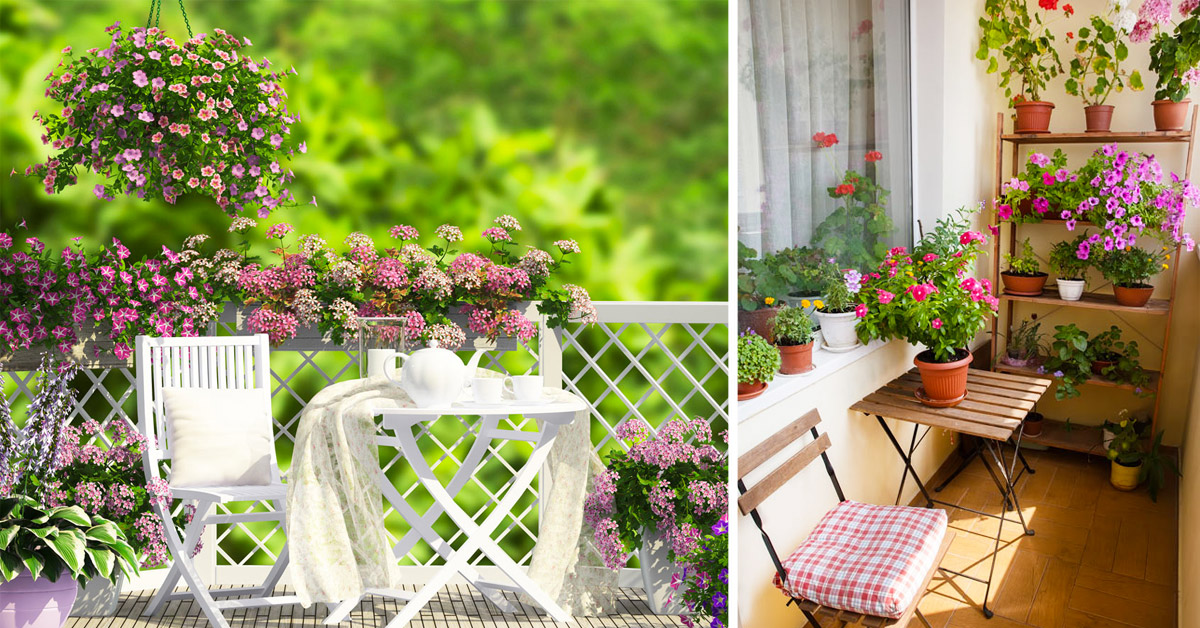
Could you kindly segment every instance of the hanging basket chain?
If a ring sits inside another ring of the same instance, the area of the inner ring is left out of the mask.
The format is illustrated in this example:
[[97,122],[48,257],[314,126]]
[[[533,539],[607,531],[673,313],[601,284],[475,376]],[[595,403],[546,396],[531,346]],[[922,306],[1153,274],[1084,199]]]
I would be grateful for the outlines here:
[[[153,22],[153,27],[159,27],[159,19],[161,12],[162,0],[151,0],[151,6],[146,25],[147,31]],[[183,0],[178,0],[182,15],[189,35],[189,39],[193,37],[193,33],[191,28],[189,19],[185,9]]]

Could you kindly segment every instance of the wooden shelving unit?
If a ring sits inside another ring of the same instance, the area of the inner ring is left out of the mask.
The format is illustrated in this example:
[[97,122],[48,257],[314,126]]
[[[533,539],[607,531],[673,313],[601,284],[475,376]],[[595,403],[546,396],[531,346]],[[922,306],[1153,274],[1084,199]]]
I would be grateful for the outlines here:
[[[1116,315],[1166,316],[1162,341],[1162,356],[1157,370],[1147,369],[1151,379],[1146,389],[1158,393],[1166,370],[1180,249],[1175,248],[1167,298],[1153,298],[1143,307],[1119,306],[1111,294],[1094,292],[1085,294],[1079,301],[1066,301],[1059,298],[1055,286],[1048,287],[1042,295],[1034,297],[1003,294],[1001,278],[1001,254],[1006,240],[1010,251],[1017,240],[1018,226],[1060,229],[1067,235],[1063,220],[1047,219],[1039,223],[1009,224],[993,242],[992,263],[992,279],[1002,303],[1003,327],[1001,317],[993,318],[991,325],[992,367],[995,371],[1026,375],[1038,373],[1035,368],[1009,366],[998,361],[1004,350],[998,330],[1011,327],[1015,306],[1019,303],[1029,303],[1060,308],[1073,308],[1109,311]],[[1155,131],[1133,132],[1018,134],[1004,132],[1004,113],[997,113],[996,155],[994,198],[1000,198],[1005,147],[1011,147],[1011,176],[1016,176],[1022,163],[1021,147],[1051,145],[1173,143],[1186,145],[1186,174],[1191,172],[1199,110],[1193,107],[1190,128],[1184,131]],[[1050,447],[1090,453],[1102,453],[1100,430],[1086,426],[1074,426],[1068,430],[1065,423],[1047,418],[1041,435],[1027,439]],[[1109,381],[1100,377],[1091,377],[1085,384],[1089,386],[1104,386],[1133,391],[1135,386]],[[1156,433],[1161,394],[1156,394],[1150,434]],[[996,208],[994,203],[992,218],[996,223]],[[1079,225],[1086,226],[1092,224],[1080,220]]]

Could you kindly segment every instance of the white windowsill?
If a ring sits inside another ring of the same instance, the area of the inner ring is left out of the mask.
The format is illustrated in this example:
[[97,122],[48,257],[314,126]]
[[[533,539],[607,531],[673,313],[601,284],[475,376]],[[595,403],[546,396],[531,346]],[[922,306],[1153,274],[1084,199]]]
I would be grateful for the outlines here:
[[822,344],[814,348],[813,353],[814,369],[806,374],[798,375],[783,375],[777,374],[762,395],[753,399],[737,402],[738,423],[744,422],[760,412],[822,381],[822,380],[887,345],[886,341],[876,340],[845,353],[836,353],[824,349]]

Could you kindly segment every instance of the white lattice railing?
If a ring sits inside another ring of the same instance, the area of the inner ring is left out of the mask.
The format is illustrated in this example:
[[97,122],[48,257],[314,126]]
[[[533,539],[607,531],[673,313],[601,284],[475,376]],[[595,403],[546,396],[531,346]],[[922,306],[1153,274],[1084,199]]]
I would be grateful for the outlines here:
[[[591,403],[591,431],[594,450],[599,454],[619,445],[614,433],[619,424],[640,417],[654,427],[674,417],[704,417],[718,431],[728,428],[729,338],[725,303],[645,302],[598,302],[599,325],[572,325],[557,334],[545,334],[540,357],[524,349],[490,353],[481,365],[519,374],[538,370],[551,382],[561,380],[561,385]],[[290,465],[295,430],[307,400],[330,383],[358,377],[358,352],[313,338],[300,338],[272,351],[273,399],[277,451],[284,470]],[[94,418],[104,424],[119,418],[135,420],[134,376],[130,367],[85,369],[75,383],[78,393],[75,418]],[[246,566],[272,563],[284,540],[271,523],[223,525],[208,533],[209,566]],[[463,495],[468,511],[482,517],[528,453],[527,443],[513,442],[492,449]],[[433,422],[421,436],[436,473],[452,475],[473,438],[474,421],[462,419]],[[504,548],[523,564],[528,560],[536,539],[538,509],[536,482],[502,528]],[[416,486],[410,469],[396,450],[380,449],[380,460],[386,474],[399,486],[409,486],[404,496],[421,512],[433,500]],[[9,371],[5,389],[18,421],[32,393],[33,371]],[[420,542],[403,561],[410,565],[430,565],[440,561],[430,547]],[[399,538],[409,529],[403,520],[389,509],[387,520],[390,535]],[[463,541],[446,517],[434,526],[455,546]],[[222,323],[216,333],[236,333],[232,318]],[[509,429],[532,429],[531,425],[517,417]],[[238,510],[266,508],[259,504],[240,504]]]

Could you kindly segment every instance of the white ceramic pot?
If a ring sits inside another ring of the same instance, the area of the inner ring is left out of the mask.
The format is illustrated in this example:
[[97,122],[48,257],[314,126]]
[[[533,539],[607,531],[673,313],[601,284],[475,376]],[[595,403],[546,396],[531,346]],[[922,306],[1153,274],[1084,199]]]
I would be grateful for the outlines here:
[[856,332],[857,315],[853,311],[844,313],[830,314],[819,311],[814,313],[820,323],[826,349],[833,351],[846,351],[860,345]]
[[1085,280],[1075,280],[1058,278],[1057,281],[1058,292],[1061,299],[1067,301],[1079,301],[1085,289]]
[[668,554],[670,548],[664,534],[657,530],[643,530],[641,547],[638,555],[643,579],[647,604],[654,613],[661,615],[690,615],[680,596],[687,588],[687,584],[680,584],[676,590],[670,587],[674,574],[682,574],[683,567],[670,560]]
[[118,573],[116,584],[106,578],[98,577],[90,580],[86,586],[78,585],[78,594],[70,613],[71,617],[109,617],[115,615],[119,604],[119,600],[124,580],[124,573]]
[[1104,450],[1106,451],[1110,448],[1111,444],[1115,437],[1115,433],[1107,429],[1102,429],[1102,442]]

